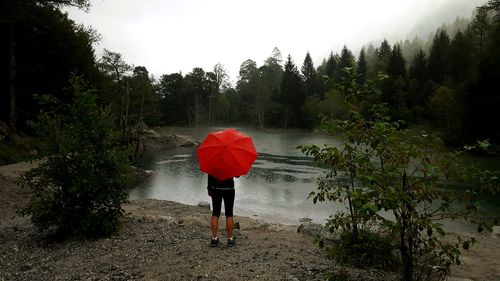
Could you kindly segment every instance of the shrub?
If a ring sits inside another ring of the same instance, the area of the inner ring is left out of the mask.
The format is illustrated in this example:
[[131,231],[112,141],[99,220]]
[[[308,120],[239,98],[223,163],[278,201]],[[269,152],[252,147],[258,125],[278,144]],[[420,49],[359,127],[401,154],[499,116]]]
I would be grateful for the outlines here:
[[[338,212],[330,217],[327,224],[332,228],[347,232],[351,237],[344,238],[343,244],[358,243],[360,233],[368,226],[373,226],[390,234],[396,240],[401,266],[401,279],[406,281],[425,280],[442,280],[453,263],[460,264],[460,248],[467,250],[474,241],[471,237],[459,238],[453,244],[443,240],[446,234],[441,223],[443,219],[465,219],[478,224],[478,231],[489,227],[477,212],[478,208],[477,203],[480,196],[497,191],[499,179],[498,172],[483,171],[466,165],[461,161],[461,152],[443,152],[442,141],[428,133],[402,130],[399,122],[390,121],[386,106],[381,103],[366,104],[366,100],[375,100],[379,93],[372,82],[359,86],[352,75],[348,75],[339,88],[349,106],[351,117],[347,120],[324,120],[322,128],[332,134],[340,133],[344,141],[337,147],[300,146],[303,152],[314,157],[317,162],[327,167],[325,175],[318,180],[318,191],[310,194],[314,202],[330,201],[345,202],[348,208],[347,212]],[[444,188],[455,183],[465,186],[464,190]],[[359,250],[355,248],[342,254],[356,255]],[[373,252],[385,250],[373,248]]]
[[116,229],[117,221],[123,214],[122,203],[126,201],[128,195],[124,192],[130,167],[128,159],[129,151],[118,145],[117,136],[113,130],[113,118],[109,111],[99,108],[96,104],[96,97],[93,90],[87,89],[81,78],[74,76],[69,82],[75,94],[73,102],[69,106],[53,98],[44,97],[44,106],[51,110],[42,111],[37,122],[32,124],[38,134],[46,161],[38,167],[26,173],[20,180],[20,185],[31,188],[32,194],[28,206],[20,212],[30,217],[33,224],[41,231],[55,232],[59,235],[84,235],[90,237],[96,237],[110,234]]
[[4,122],[0,122],[0,165],[4,165],[19,162],[28,160],[34,153],[35,146],[31,137],[25,136],[20,136],[16,134],[11,133],[8,127]]
[[363,268],[371,267],[386,270],[392,270],[397,268],[398,260],[394,251],[395,247],[393,237],[368,230],[361,230],[355,236],[350,232],[345,231],[340,234],[340,243],[336,244],[332,250],[331,253],[340,263]]

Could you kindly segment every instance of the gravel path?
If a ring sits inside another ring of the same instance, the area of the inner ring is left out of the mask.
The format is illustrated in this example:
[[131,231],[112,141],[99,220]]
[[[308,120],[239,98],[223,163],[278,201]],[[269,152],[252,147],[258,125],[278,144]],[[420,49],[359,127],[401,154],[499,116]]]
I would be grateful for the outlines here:
[[[96,240],[83,240],[73,239],[63,242],[49,242],[34,229],[26,218],[16,216],[15,209],[23,205],[26,194],[9,179],[0,176],[0,204],[7,207],[1,212],[0,221],[0,280],[260,280],[324,280],[325,273],[335,269],[334,261],[328,258],[312,243],[313,238],[296,232],[296,227],[269,223],[244,217],[235,217],[241,228],[234,233],[237,238],[237,246],[231,249],[225,245],[215,248],[209,246],[209,227],[210,211],[202,207],[185,205],[175,202],[156,200],[135,200],[124,206],[127,216],[121,221],[119,231],[112,237]],[[381,280],[381,273],[353,269],[351,273],[355,280]],[[220,241],[225,242],[224,218],[220,218]]]

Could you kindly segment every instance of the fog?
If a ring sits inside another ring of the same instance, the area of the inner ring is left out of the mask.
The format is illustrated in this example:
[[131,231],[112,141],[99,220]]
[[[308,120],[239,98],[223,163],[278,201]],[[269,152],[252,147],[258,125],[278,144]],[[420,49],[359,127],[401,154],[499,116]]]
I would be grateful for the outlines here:
[[305,55],[309,51],[316,66],[332,51],[339,52],[345,43],[356,55],[366,42],[377,42],[386,37],[391,43],[418,35],[425,38],[444,22],[451,22],[457,17],[470,17],[474,8],[487,0],[384,0],[374,1],[364,0],[342,1],[336,0],[296,1],[275,0],[237,1],[224,0],[212,1],[191,0],[179,1],[148,0],[144,1],[124,0],[92,0],[92,9],[87,13],[73,9],[67,9],[69,16],[77,22],[92,26],[100,33],[102,39],[96,46],[96,55],[100,57],[104,48],[121,53],[129,64],[144,66],[155,76],[177,72],[188,73],[195,67],[201,67],[207,71],[212,70],[214,65],[219,62],[225,66],[233,82],[237,79],[239,68],[244,60],[253,59],[260,67],[275,46],[279,48],[284,59],[289,53],[298,66],[302,65]]

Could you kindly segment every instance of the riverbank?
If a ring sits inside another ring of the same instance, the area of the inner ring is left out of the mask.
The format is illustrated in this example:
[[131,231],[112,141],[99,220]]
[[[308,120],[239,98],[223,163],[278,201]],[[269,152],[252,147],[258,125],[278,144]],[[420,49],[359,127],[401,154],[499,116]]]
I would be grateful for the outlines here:
[[[153,200],[135,200],[123,206],[128,215],[121,220],[120,227],[117,233],[111,237],[97,240],[78,240],[74,239],[63,242],[49,242],[35,230],[27,218],[17,217],[16,212],[26,201],[26,193],[11,180],[0,173],[0,203],[3,207],[0,219],[0,280],[260,280],[324,280],[324,274],[337,268],[334,261],[326,257],[312,242],[312,237],[296,232],[296,227],[286,226],[243,217],[235,217],[241,228],[236,231],[237,246],[231,249],[224,245],[213,249],[209,245],[209,227],[210,211],[204,207],[185,205],[169,201]],[[354,280],[381,280],[384,274],[373,271],[351,270]],[[220,232],[221,241],[225,242],[223,219],[221,219]]]
[[[339,267],[312,243],[313,238],[297,232],[295,226],[287,226],[244,217],[235,217],[241,228],[237,232],[238,245],[234,248],[223,247],[209,248],[209,225],[210,211],[206,208],[159,200],[134,200],[123,206],[128,215],[121,221],[119,231],[111,237],[98,240],[70,240],[63,242],[49,242],[33,228],[28,219],[17,216],[15,211],[26,203],[27,191],[19,188],[14,181],[28,163],[0,167],[0,202],[2,209],[0,216],[0,280],[200,280],[324,280],[324,274],[335,270]],[[487,234],[478,236],[479,243],[463,256],[463,265],[453,268],[452,275],[475,280],[493,281],[500,279],[500,239]],[[395,277],[371,270],[348,269],[353,280],[390,280]],[[224,219],[221,219],[220,236],[224,242]]]

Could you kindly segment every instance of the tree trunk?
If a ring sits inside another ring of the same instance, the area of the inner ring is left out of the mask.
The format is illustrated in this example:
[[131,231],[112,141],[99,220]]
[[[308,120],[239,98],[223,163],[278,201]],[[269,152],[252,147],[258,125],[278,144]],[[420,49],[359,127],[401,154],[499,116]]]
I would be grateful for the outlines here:
[[143,126],[144,122],[144,103],[145,95],[145,91],[142,91],[141,107],[140,122],[140,127],[139,127],[142,131],[144,128]]
[[194,119],[195,127],[198,127],[199,125],[199,109],[198,94],[196,94],[195,97],[195,111],[194,115],[195,113]]
[[209,102],[208,115],[208,124],[210,127],[213,123],[213,116],[212,101],[212,97],[210,94],[209,98]]
[[260,129],[263,129],[264,125],[264,113],[262,99],[262,92],[259,84],[258,86],[257,84],[256,107],[256,112],[258,125]]
[[129,83],[127,80],[126,89],[126,102],[125,119],[125,124],[124,124],[127,131],[128,131],[128,122],[129,114],[130,98],[129,87]]
[[[413,257],[413,241],[411,231],[411,217],[412,207],[411,202],[404,204],[402,215],[402,224],[400,232],[400,250],[403,266],[403,281],[413,281],[414,270]],[[403,175],[403,180],[402,184],[404,193],[408,193],[408,178],[405,172]]]
[[284,116],[284,128],[286,131],[288,124],[288,114],[289,110],[287,106],[285,109]]
[[9,105],[10,105],[8,124],[12,132],[17,132],[17,106],[15,86],[15,74],[16,62],[14,50],[14,43],[15,45],[14,39],[13,24],[9,22],[9,64],[8,68],[9,74],[9,82],[8,82],[10,101]]

